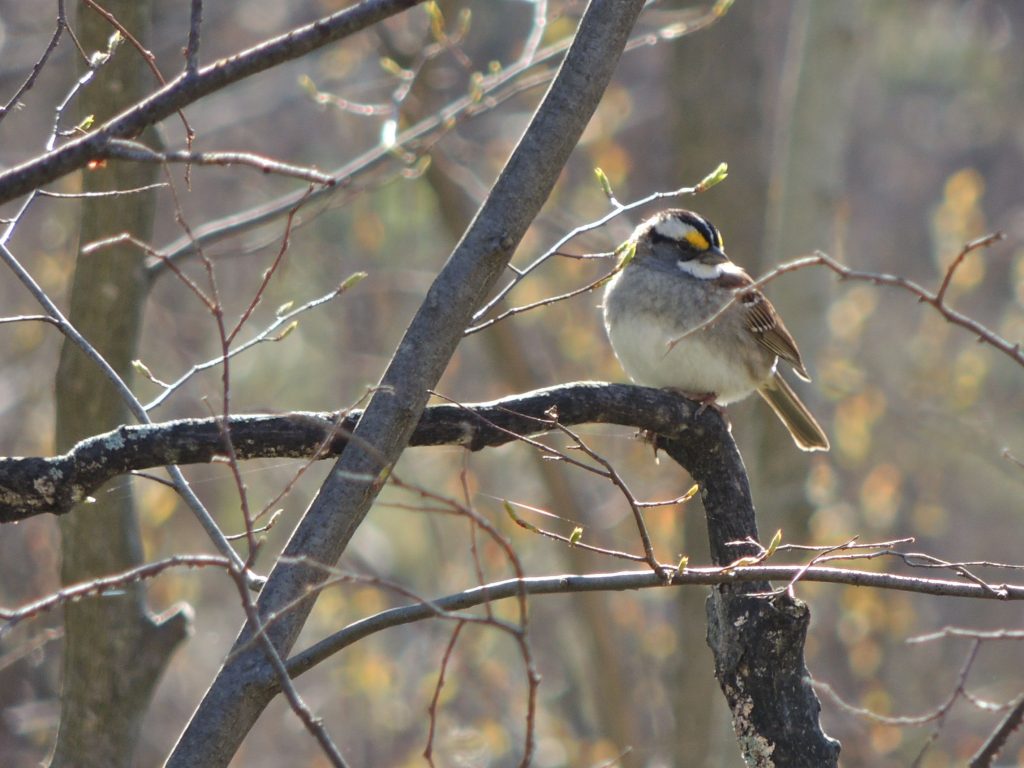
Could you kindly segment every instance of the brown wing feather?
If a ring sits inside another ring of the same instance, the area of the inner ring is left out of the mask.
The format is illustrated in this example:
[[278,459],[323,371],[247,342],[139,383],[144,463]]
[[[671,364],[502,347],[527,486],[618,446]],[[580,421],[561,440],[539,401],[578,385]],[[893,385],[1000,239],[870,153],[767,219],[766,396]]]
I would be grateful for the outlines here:
[[738,292],[737,300],[745,314],[746,326],[759,343],[774,354],[790,363],[797,375],[806,381],[810,381],[795,341],[770,302],[760,291],[748,288],[755,282],[745,272],[740,271],[722,274],[716,281],[719,286]]
[[763,347],[790,363],[799,376],[809,382],[810,378],[805,369],[796,343],[768,299],[758,291],[749,291],[739,299],[746,312],[747,327]]

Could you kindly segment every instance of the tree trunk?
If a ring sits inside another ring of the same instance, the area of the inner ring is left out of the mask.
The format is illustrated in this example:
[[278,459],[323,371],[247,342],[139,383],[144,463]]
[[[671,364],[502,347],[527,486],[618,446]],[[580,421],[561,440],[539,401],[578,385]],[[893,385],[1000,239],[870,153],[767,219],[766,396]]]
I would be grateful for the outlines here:
[[[144,587],[138,583],[125,586],[118,594],[66,603],[61,718],[52,765],[79,768],[129,766],[151,692],[174,647],[185,635],[188,622],[183,611],[159,622],[146,609]],[[142,253],[130,245],[108,248],[77,261],[71,289],[69,319],[123,377],[128,377],[135,357],[146,290]],[[122,479],[117,495],[97,494],[97,501],[81,513],[61,516],[62,580],[65,585],[124,570],[140,563],[143,553],[130,490]],[[63,451],[82,438],[130,421],[130,413],[109,382],[74,344],[64,341],[56,382],[56,444]],[[81,118],[92,114],[99,123],[146,94],[151,76],[134,49],[124,42],[83,93]],[[145,241],[150,235],[155,201],[153,192],[84,200],[81,211],[80,243],[126,231]],[[106,167],[84,172],[83,192],[130,189],[154,182],[156,166],[111,163]],[[150,6],[142,0],[110,0],[103,5],[144,45],[148,35]],[[108,22],[83,6],[77,34],[87,52],[106,50],[112,29]]]

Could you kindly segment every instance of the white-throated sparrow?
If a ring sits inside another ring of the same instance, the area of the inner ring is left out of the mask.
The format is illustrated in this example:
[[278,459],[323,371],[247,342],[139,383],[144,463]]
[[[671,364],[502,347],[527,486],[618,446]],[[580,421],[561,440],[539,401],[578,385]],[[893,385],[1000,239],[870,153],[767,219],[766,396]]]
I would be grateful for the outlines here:
[[798,348],[771,303],[759,290],[750,288],[754,281],[725,255],[720,233],[709,221],[690,211],[671,208],[644,221],[631,235],[636,250],[630,262],[608,282],[604,298],[604,321],[611,344],[626,373],[638,384],[676,390],[698,399],[723,405],[743,398],[756,390],[769,404],[802,450],[829,450],[829,442],[821,427],[776,369],[780,358],[787,361],[799,377],[809,382]]

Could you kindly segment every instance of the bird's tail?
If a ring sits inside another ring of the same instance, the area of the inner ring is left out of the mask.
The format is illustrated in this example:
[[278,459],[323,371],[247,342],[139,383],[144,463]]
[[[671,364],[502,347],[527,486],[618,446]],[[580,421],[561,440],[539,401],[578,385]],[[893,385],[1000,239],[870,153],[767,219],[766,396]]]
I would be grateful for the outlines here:
[[788,429],[798,447],[805,451],[828,451],[830,447],[829,441],[823,430],[814,417],[783,378],[776,371],[757,391]]

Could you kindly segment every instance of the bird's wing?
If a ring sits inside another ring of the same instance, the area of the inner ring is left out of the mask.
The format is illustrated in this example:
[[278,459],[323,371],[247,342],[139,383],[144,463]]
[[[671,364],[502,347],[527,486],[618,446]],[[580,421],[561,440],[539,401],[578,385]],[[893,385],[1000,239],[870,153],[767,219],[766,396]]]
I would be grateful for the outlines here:
[[727,283],[722,281],[724,287],[732,288],[737,294],[735,299],[743,312],[746,327],[759,343],[774,354],[790,363],[797,374],[806,381],[810,381],[795,341],[771,303],[759,290],[750,288],[754,281],[744,273],[729,274]]

